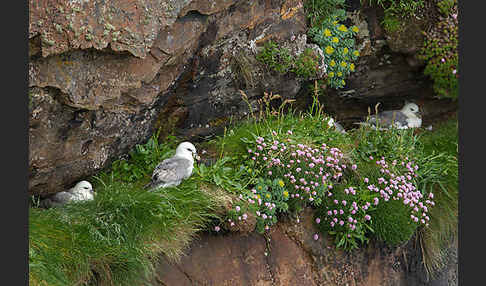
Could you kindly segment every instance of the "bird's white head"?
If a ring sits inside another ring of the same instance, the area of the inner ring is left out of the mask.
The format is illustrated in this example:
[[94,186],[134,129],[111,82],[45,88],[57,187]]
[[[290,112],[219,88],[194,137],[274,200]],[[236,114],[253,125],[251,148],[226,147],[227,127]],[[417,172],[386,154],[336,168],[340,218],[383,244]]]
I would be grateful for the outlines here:
[[418,105],[414,103],[410,102],[408,103],[406,103],[402,109],[402,112],[406,114],[413,114],[419,117],[421,117],[421,116]]
[[94,192],[91,183],[87,181],[80,181],[75,185],[73,189],[73,193],[75,194],[77,199],[82,200],[88,200],[93,199]]
[[176,155],[187,158],[194,158],[197,160],[201,159],[200,158],[199,155],[198,155],[195,147],[192,143],[188,142],[181,142],[176,149]]

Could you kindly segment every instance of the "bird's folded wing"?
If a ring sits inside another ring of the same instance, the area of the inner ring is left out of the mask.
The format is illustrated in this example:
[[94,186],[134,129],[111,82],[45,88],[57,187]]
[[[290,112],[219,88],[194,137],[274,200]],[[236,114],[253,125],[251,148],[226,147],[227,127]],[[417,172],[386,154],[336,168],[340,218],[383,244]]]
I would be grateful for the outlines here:
[[72,198],[72,194],[68,192],[62,191],[57,193],[51,197],[51,200],[62,203],[65,203],[71,200]]
[[190,166],[190,161],[186,159],[177,157],[173,157],[163,161],[156,166],[153,173],[152,178],[152,182],[168,182],[179,181],[186,177],[188,170]]
[[63,191],[62,191],[42,200],[39,205],[44,208],[47,208],[60,206],[70,201],[71,195],[70,193]]
[[400,111],[384,111],[376,115],[374,115],[370,117],[369,122],[370,123],[374,125],[387,126],[393,125],[391,124],[393,123],[398,124],[401,126],[406,126],[407,124],[407,118],[405,114],[404,114]]

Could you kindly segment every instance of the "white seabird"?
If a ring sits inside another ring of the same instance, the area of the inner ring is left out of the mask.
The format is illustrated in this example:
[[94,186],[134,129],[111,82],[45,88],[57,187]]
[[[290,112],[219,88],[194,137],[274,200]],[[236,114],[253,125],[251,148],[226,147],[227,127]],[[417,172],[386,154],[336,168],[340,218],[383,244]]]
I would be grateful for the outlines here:
[[40,206],[46,208],[53,207],[57,207],[65,204],[70,202],[85,201],[94,200],[94,193],[93,188],[90,182],[86,181],[80,181],[72,188],[66,191],[62,191],[40,201]]
[[164,188],[179,185],[183,179],[185,179],[191,176],[193,170],[194,158],[198,160],[201,158],[197,154],[195,146],[189,142],[181,142],[176,149],[176,154],[172,157],[166,159],[159,163],[155,168],[152,175],[151,182],[144,187],[151,191],[160,188]]
[[375,129],[384,130],[388,129],[393,126],[398,129],[404,129],[421,127],[422,121],[421,116],[418,105],[410,102],[405,104],[401,110],[394,110],[384,111],[372,116],[365,122],[359,122],[354,124],[367,125],[372,127]]

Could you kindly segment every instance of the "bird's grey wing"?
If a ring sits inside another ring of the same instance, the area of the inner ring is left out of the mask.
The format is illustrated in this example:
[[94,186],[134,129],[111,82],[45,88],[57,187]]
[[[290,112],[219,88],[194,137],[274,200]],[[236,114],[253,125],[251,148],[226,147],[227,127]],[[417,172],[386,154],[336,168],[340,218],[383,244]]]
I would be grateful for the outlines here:
[[394,111],[384,111],[376,115],[371,116],[369,122],[374,125],[376,126],[377,125],[385,127],[391,126],[393,122],[398,127],[402,127],[407,126],[407,116],[400,111],[396,110],[392,110]]
[[41,199],[40,206],[45,208],[54,207],[60,206],[65,204],[70,201],[70,200],[72,196],[69,192],[62,191],[42,200]]
[[187,171],[190,166],[190,161],[186,159],[177,157],[173,157],[165,160],[158,164],[154,170],[152,177],[152,183],[163,182],[173,182],[181,180],[187,176]]

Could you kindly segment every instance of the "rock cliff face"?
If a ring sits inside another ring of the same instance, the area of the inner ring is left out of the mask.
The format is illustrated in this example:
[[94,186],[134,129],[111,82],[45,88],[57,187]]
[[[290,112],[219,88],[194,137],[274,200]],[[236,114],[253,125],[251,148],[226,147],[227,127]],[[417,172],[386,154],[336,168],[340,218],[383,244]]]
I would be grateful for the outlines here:
[[254,233],[243,235],[238,233],[216,234],[202,234],[199,240],[194,241],[184,257],[177,263],[169,262],[163,256],[157,268],[157,275],[151,280],[152,285],[319,285],[359,285],[363,286],[406,285],[457,285],[457,253],[451,256],[450,262],[435,279],[427,279],[423,271],[419,253],[413,240],[406,246],[391,248],[376,242],[370,243],[366,248],[349,252],[334,249],[334,243],[328,238],[313,239],[313,235],[318,229],[314,226],[312,212],[308,209],[300,216],[300,223],[290,219],[278,224],[265,236]]
[[[43,196],[69,187],[77,181],[95,173],[139,143],[144,142],[158,128],[164,135],[173,130],[195,141],[217,132],[230,119],[237,119],[258,108],[258,101],[266,91],[281,95],[281,100],[298,99],[296,105],[304,106],[309,99],[305,97],[306,80],[292,75],[279,75],[268,71],[255,60],[255,51],[270,39],[297,52],[307,47],[319,52],[315,45],[306,42],[306,19],[303,9],[303,0],[261,0],[257,1],[213,0],[63,1],[62,0],[29,1],[29,105],[30,115],[29,138],[29,193]],[[412,28],[405,28],[393,35],[387,35],[379,26],[383,12],[375,7],[360,6],[360,1],[352,0],[348,10],[349,21],[360,28],[358,43],[362,56],[355,72],[347,81],[347,86],[342,90],[329,90],[323,99],[325,110],[346,125],[367,114],[367,107],[381,101],[381,108],[400,108],[404,100],[415,100],[424,107],[424,126],[440,116],[457,109],[455,102],[434,99],[429,80],[423,76],[420,64],[413,57],[414,50],[409,49],[403,35],[412,33],[422,23],[414,23]],[[243,100],[240,89],[248,95],[248,103]]]
[[[65,1],[30,1],[29,56],[29,103],[30,115],[29,138],[29,193],[43,195],[58,192],[81,178],[91,175],[107,165],[110,161],[126,152],[133,146],[146,140],[155,129],[161,127],[165,130],[196,127],[213,120],[243,113],[245,108],[228,66],[238,50],[243,54],[251,51],[250,44],[259,45],[259,41],[271,38],[282,41],[305,32],[305,20],[301,1],[233,1],[229,0],[199,1]],[[279,79],[269,78],[266,89],[280,91],[289,98],[295,96],[300,88],[298,80],[292,79],[281,88]],[[262,83],[258,82],[256,90],[250,93],[261,97]]]

